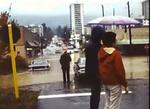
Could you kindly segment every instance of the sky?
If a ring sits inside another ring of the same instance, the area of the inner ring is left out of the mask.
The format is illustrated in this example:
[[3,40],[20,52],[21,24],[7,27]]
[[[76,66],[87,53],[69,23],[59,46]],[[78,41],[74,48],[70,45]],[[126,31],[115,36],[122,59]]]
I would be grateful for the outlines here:
[[48,16],[57,15],[65,15],[69,14],[69,5],[72,3],[83,3],[84,5],[84,13],[89,15],[96,14],[94,15],[102,13],[101,7],[102,3],[104,5],[105,15],[112,15],[112,11],[114,7],[116,14],[122,14],[127,15],[127,1],[129,1],[130,2],[131,14],[135,16],[140,16],[141,14],[141,0],[0,0],[0,12],[3,11],[9,10],[10,4],[12,4],[11,7],[11,14],[15,15],[19,14],[28,15],[50,15]]
[[11,4],[11,9],[10,13],[11,17],[16,19],[20,25],[27,25],[32,23],[35,24],[40,24],[44,22],[48,24],[50,26],[65,25],[69,25],[69,13],[70,15],[69,8],[70,4],[75,3],[82,3],[84,7],[84,21],[85,23],[95,18],[103,16],[102,15],[102,5],[104,6],[104,10],[105,16],[113,15],[113,9],[115,9],[115,15],[119,15],[128,16],[127,3],[127,1],[129,1],[130,5],[130,10],[132,19],[133,18],[140,18],[142,15],[142,9],[141,0],[0,0],[0,12],[7,11],[9,11],[9,8]]

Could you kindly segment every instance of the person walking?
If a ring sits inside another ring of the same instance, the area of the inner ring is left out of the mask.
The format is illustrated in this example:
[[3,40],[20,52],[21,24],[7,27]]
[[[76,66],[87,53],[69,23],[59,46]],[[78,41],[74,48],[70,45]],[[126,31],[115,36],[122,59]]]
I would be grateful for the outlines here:
[[70,54],[67,53],[67,47],[66,49],[65,47],[64,52],[61,56],[60,58],[60,62],[63,74],[63,80],[64,84],[68,83],[69,85],[70,81],[70,65],[71,59]]
[[122,86],[126,87],[125,88],[126,93],[128,92],[127,87],[127,82],[125,76],[125,71],[122,60],[121,53],[121,52],[117,50],[115,46],[116,40],[116,33],[112,32],[106,32],[104,37],[103,38],[102,43],[103,41],[103,47],[101,47],[98,53],[99,67],[99,75],[101,78],[102,83],[104,84],[104,88],[106,93],[106,99],[105,108],[103,109],[119,109],[119,106],[121,98],[122,90]]
[[99,26],[95,26],[97,27],[93,27],[90,39],[88,43],[85,48],[85,52],[86,62],[85,71],[87,75],[90,85],[91,90],[90,103],[90,109],[98,109],[99,105],[100,98],[101,86],[101,82],[99,77],[98,62],[97,55],[99,50],[101,46],[101,44],[100,43],[103,36],[105,32],[103,28]]

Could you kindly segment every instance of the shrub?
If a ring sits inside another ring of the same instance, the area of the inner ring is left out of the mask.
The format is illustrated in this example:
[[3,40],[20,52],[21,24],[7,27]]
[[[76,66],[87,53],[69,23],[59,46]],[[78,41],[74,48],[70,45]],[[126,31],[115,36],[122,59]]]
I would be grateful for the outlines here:
[[[7,74],[12,73],[11,58],[12,57],[8,56],[6,57],[4,59],[4,57],[0,59],[0,74]],[[28,68],[28,64],[25,59],[20,56],[16,56],[16,66],[17,72],[21,72],[19,71],[26,70]]]

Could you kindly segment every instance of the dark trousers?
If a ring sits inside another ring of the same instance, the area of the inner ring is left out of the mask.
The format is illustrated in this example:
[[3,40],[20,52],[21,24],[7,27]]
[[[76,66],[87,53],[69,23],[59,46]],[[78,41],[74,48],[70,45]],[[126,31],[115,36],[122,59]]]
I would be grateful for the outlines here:
[[70,83],[70,68],[62,68],[63,74],[63,82],[66,83],[66,82]]
[[100,100],[100,99],[101,85],[99,81],[93,81],[95,82],[91,82],[91,90],[90,103],[90,109],[98,109]]

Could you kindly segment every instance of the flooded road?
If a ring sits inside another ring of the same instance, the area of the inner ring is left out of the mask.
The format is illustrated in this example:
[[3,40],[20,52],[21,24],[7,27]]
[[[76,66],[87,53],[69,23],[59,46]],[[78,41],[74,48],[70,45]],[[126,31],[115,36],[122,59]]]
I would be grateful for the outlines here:
[[133,57],[127,56],[129,57],[123,57],[123,62],[125,67],[126,73],[126,78],[131,79],[136,79],[141,78],[145,79],[144,78],[148,79],[149,77],[149,61],[148,61],[146,56],[141,56]]
[[[51,67],[50,71],[30,71],[30,70],[20,73],[18,73],[18,80],[19,86],[23,86],[37,84],[46,83],[61,82],[63,81],[63,77],[60,64],[59,62],[60,54],[56,54],[56,55],[45,56],[41,58],[48,59],[50,61]],[[149,77],[149,63],[146,56],[142,56],[130,57],[123,56],[123,61],[125,68],[126,71],[126,75],[127,79],[135,79],[139,78],[144,79],[142,78],[148,79]],[[10,75],[6,75],[4,76],[0,76],[0,87],[7,87],[12,86],[13,82],[12,81],[12,76]],[[71,54],[71,57],[72,59],[70,72],[71,76],[71,80],[73,80],[74,74],[73,68],[74,62],[78,60],[79,54],[77,53],[75,54]]]

